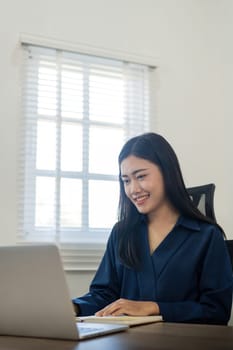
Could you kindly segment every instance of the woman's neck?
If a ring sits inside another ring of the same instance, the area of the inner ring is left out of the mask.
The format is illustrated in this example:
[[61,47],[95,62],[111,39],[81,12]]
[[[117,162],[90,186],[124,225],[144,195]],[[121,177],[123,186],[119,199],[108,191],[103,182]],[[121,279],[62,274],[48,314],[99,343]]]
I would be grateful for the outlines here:
[[160,208],[160,209],[153,213],[149,214],[148,215],[148,222],[151,227],[162,226],[165,224],[171,225],[176,223],[180,214],[172,205],[168,204],[165,205]]

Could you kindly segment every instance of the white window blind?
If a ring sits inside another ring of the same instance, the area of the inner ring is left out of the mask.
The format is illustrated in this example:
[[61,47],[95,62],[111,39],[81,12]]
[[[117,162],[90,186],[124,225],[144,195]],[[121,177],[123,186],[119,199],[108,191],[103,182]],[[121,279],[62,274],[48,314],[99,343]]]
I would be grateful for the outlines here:
[[70,246],[70,250],[78,247],[93,248],[93,244],[105,244],[111,229],[117,219],[117,209],[119,192],[117,156],[122,146],[127,139],[148,130],[149,126],[150,94],[150,68],[144,65],[117,60],[24,44],[22,48],[24,57],[22,97],[23,101],[22,126],[22,146],[20,154],[20,189],[18,238],[20,242],[55,242],[62,248]]

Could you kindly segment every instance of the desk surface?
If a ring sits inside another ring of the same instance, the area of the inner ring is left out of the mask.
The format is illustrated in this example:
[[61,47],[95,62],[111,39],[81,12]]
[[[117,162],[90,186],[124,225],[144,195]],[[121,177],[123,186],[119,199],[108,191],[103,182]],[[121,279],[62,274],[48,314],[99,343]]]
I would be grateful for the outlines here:
[[168,323],[156,323],[154,324],[132,327],[128,331],[87,340],[83,340],[78,342],[74,341],[70,341],[16,337],[0,336],[0,350],[71,350],[147,350],[151,349],[174,350],[233,350],[233,327],[229,326],[219,326],[199,325]]

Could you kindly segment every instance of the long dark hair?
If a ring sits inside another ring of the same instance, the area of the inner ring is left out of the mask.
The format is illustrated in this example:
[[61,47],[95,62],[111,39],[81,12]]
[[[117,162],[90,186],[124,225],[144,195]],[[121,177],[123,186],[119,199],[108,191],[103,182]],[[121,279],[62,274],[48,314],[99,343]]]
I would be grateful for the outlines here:
[[[131,155],[147,160],[159,166],[163,177],[166,196],[172,205],[178,210],[180,214],[185,216],[212,224],[216,224],[215,220],[205,216],[199,211],[193,203],[186,189],[183,178],[178,159],[172,147],[161,135],[154,133],[147,133],[131,138],[123,147],[118,158],[119,170],[121,164],[124,159]],[[120,191],[120,195],[118,211],[119,220],[117,225],[119,237],[119,254],[120,258],[124,264],[130,267],[137,267],[140,261],[140,248],[137,239],[138,236],[137,232],[140,226],[139,224],[142,219],[142,214],[139,213],[134,205],[125,194],[124,185],[121,176],[120,169],[119,171]]]

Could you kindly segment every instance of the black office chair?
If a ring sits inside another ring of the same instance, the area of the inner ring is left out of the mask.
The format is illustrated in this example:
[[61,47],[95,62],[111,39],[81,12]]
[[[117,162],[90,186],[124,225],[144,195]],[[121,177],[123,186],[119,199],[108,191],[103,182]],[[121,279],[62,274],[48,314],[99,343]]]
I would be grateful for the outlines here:
[[[187,188],[187,190],[193,202],[198,209],[205,215],[216,221],[215,213],[214,208],[214,199],[215,185],[213,184],[208,184],[204,185]],[[232,265],[232,269],[233,267],[233,240],[226,239],[225,241],[230,257]]]
[[215,185],[213,184],[208,184],[204,185],[187,188],[187,190],[193,202],[198,209],[205,215],[216,221],[216,219],[214,209],[214,199]]

